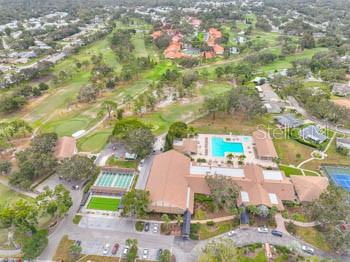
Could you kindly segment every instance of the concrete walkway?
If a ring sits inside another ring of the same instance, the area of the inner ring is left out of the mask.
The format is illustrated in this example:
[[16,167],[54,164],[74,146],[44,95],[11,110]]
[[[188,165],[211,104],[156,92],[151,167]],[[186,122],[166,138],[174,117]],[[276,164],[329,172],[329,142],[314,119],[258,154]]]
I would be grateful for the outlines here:
[[13,186],[9,184],[8,179],[2,176],[0,176],[0,183],[5,186],[14,191],[18,193],[29,197],[34,198],[38,195],[33,192],[25,191],[18,188],[14,187]]

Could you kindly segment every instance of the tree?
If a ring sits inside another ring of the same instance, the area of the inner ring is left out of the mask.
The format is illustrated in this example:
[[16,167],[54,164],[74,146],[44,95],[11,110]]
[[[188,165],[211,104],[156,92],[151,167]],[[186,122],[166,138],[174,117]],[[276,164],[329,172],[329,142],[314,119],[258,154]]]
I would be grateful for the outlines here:
[[315,48],[316,45],[315,42],[314,38],[312,34],[308,32],[305,32],[303,35],[301,42],[301,47],[303,48],[312,49],[310,48]]
[[143,217],[147,214],[149,205],[150,205],[150,194],[148,191],[140,190],[134,190],[134,189],[124,194],[121,203],[124,206],[122,215],[125,216],[136,216],[137,218],[142,217]]
[[95,165],[93,161],[87,157],[83,156],[76,155],[69,159],[64,159],[57,169],[57,174],[65,179],[69,180],[70,179],[76,181],[81,181],[85,179],[91,178],[91,177],[99,172],[99,170]]
[[53,133],[47,133],[36,136],[32,141],[30,147],[24,150],[17,153],[16,156],[19,170],[11,174],[9,181],[12,185],[27,189],[29,188],[33,180],[37,178],[54,172],[57,165],[57,161],[54,156],[53,153],[57,140],[57,134]]
[[37,207],[24,200],[19,200],[13,204],[9,204],[0,206],[0,223],[2,227],[16,229],[22,232],[34,231],[37,225],[38,221],[37,222],[38,211]]
[[42,82],[41,82],[38,87],[39,87],[39,90],[44,91],[49,89],[49,87],[46,83]]
[[75,243],[74,243],[70,246],[69,250],[70,256],[72,259],[72,261],[76,261],[78,260],[80,255],[82,251],[82,250],[81,246],[80,246]]
[[98,88],[93,85],[88,85],[81,87],[81,88],[79,92],[78,97],[79,102],[84,102],[88,103],[96,100],[98,92]]
[[32,260],[39,256],[46,247],[48,243],[48,239],[47,237],[48,233],[47,230],[41,230],[34,233],[33,233],[31,237],[28,237],[24,238],[22,245],[23,259],[30,260]]
[[203,108],[206,111],[210,114],[212,114],[212,119],[215,120],[216,113],[220,111],[224,111],[227,99],[223,96],[215,96],[211,97],[206,97],[204,101]]
[[146,125],[136,119],[132,119],[128,118],[130,119],[125,119],[118,121],[115,125],[112,133],[117,139],[121,139],[121,140],[125,139],[130,131],[141,128],[146,128]]
[[1,173],[8,174],[11,172],[12,166],[11,162],[10,161],[0,160],[0,175]]
[[343,225],[346,225],[350,223],[350,210],[349,193],[342,188],[332,184],[328,186],[327,191],[323,192],[317,200],[313,201],[310,207],[310,211],[313,219],[318,223],[319,223],[327,239],[329,244],[334,250],[342,253],[347,251],[350,247],[350,230],[346,227],[342,229]]
[[170,262],[171,260],[171,254],[170,250],[166,249],[164,250],[163,251],[160,256],[159,259],[160,262]]
[[137,257],[138,245],[137,247],[138,243],[137,239],[127,239],[126,242],[126,246],[130,247],[129,248],[127,256],[127,262],[134,262]]
[[148,127],[142,127],[144,128],[140,128],[132,130],[128,133],[123,141],[128,151],[137,155],[138,158],[143,158],[150,154],[152,151],[155,138],[151,131]]
[[232,113],[240,112],[249,117],[253,117],[260,114],[264,113],[265,111],[263,107],[262,103],[258,94],[256,91],[247,87],[236,87],[238,88],[233,88],[230,92],[228,96],[228,101],[227,106],[228,111]]
[[117,109],[118,106],[116,102],[109,100],[107,100],[103,102],[102,105],[103,110],[106,110],[108,113],[108,117],[111,118],[111,115],[112,111],[118,110]]
[[188,127],[186,123],[179,121],[177,121],[170,125],[168,132],[166,136],[165,142],[165,146],[164,150],[167,151],[173,148],[173,144],[174,140],[184,138],[188,136]]
[[231,179],[224,177],[226,176],[217,175],[213,176],[209,174],[206,178],[213,200],[214,207],[217,209],[223,209],[232,213],[234,213],[237,211],[236,207],[236,203],[238,196],[239,188],[235,182]]
[[52,217],[56,215],[61,216],[67,213],[69,209],[72,205],[73,204],[72,199],[68,190],[62,185],[56,185],[53,191],[47,185],[44,189],[44,192],[37,196],[36,200],[40,209],[43,211],[43,215],[48,214]]
[[165,225],[166,230],[168,230],[170,221],[171,221],[168,215],[167,214],[163,214],[161,217],[161,218],[164,223],[164,227]]
[[208,243],[203,250],[203,251],[198,261],[201,262],[236,262],[240,261],[238,255],[237,250],[232,240],[227,238],[221,238],[216,240],[215,240]]

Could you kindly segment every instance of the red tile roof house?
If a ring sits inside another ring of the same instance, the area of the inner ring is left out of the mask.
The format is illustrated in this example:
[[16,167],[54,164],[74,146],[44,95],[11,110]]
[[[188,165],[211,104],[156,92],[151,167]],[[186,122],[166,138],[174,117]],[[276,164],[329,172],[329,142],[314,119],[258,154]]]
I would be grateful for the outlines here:
[[241,189],[238,200],[237,205],[264,205],[268,207],[276,206],[280,210],[284,209],[282,202],[284,200],[295,200],[296,196],[293,184],[284,175],[282,171],[264,170],[256,165],[248,165],[241,169],[204,166],[195,166],[188,157],[175,150],[170,151],[157,155],[154,159],[146,186],[146,190],[150,192],[151,203],[150,208],[153,212],[165,213],[182,214],[188,209],[193,215],[194,209],[194,193],[211,194],[205,178],[208,175],[223,175],[234,180]]
[[74,139],[76,138],[64,136],[66,137],[59,138],[56,145],[55,149],[54,154],[57,159],[62,160],[66,158],[70,158],[77,153],[76,140]]

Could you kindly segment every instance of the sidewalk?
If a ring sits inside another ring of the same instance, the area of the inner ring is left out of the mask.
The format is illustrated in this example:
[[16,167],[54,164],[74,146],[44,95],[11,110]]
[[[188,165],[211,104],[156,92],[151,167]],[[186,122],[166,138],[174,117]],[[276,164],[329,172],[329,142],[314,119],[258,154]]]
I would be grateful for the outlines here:
[[15,187],[11,186],[6,178],[2,176],[0,176],[0,183],[5,186],[18,193],[29,197],[34,198],[38,195],[32,192],[22,190]]

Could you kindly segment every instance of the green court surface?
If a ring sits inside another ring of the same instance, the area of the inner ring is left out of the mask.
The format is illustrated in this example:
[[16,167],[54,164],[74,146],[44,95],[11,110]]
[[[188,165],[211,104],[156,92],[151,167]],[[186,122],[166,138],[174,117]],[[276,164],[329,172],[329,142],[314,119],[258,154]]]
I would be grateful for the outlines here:
[[107,211],[117,211],[119,205],[120,199],[116,198],[97,197],[92,197],[90,200],[90,201],[87,208],[90,209],[102,210]]
[[128,189],[132,182],[133,176],[133,174],[127,173],[121,173],[107,172],[103,172],[99,177],[96,182],[95,184],[96,186],[109,187],[119,188]]

